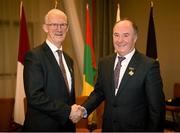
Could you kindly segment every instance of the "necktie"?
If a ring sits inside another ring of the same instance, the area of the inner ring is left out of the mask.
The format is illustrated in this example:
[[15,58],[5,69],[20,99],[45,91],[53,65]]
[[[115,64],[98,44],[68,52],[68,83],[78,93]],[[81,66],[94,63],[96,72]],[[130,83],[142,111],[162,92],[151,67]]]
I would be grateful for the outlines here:
[[69,91],[69,87],[67,78],[65,69],[63,64],[62,57],[62,53],[64,53],[60,50],[57,50],[57,51],[59,58],[59,65],[64,78],[66,85],[68,89],[68,93]]
[[115,68],[114,73],[114,77],[115,89],[117,89],[118,88],[119,78],[121,66],[121,62],[126,58],[124,57],[118,57],[118,62]]

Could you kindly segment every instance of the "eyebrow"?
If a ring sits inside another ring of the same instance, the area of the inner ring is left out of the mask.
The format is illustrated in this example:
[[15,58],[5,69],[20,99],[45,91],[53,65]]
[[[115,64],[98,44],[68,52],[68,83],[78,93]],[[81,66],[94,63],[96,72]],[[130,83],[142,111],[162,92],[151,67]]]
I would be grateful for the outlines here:
[[[121,33],[115,32],[112,34],[117,35]],[[121,34],[131,34],[128,32],[124,32]]]

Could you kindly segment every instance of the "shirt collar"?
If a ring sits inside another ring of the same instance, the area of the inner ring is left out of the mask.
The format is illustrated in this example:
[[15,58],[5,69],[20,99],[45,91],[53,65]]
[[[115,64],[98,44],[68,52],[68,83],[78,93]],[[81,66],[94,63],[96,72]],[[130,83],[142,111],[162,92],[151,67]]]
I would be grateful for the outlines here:
[[[128,59],[130,58],[134,55],[135,51],[135,47],[131,52],[124,56],[127,60]],[[120,57],[121,56],[117,53],[116,59],[118,56]]]
[[52,43],[47,39],[46,38],[46,42],[48,46],[49,46],[53,53],[57,52],[57,50],[58,50],[62,50],[62,46],[59,48],[61,49],[59,49]]

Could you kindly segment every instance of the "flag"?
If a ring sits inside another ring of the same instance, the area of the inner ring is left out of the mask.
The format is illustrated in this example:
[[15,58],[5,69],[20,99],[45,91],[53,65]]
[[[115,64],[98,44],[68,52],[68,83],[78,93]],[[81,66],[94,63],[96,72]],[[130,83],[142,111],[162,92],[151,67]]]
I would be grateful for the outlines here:
[[18,58],[17,65],[17,69],[16,86],[15,98],[14,113],[14,122],[19,123],[17,124],[23,125],[24,120],[25,116],[24,107],[24,102],[23,100],[25,96],[23,80],[23,76],[24,60],[25,53],[30,49],[29,41],[28,36],[26,21],[24,9],[22,1],[21,0],[20,9],[20,27],[19,44]]
[[118,2],[117,12],[116,17],[116,22],[120,21],[120,6]]
[[146,56],[156,59],[157,59],[157,51],[156,40],[155,29],[153,15],[153,3],[151,2],[150,14],[149,21],[148,32],[147,43]]
[[84,46],[84,66],[83,83],[83,90],[82,95],[87,96],[91,93],[94,87],[94,79],[96,72],[96,63],[95,58],[94,49],[92,41],[92,35],[90,21],[90,16],[88,4],[86,6],[86,42]]
[[[92,39],[91,25],[90,22],[90,16],[88,4],[86,6],[86,42],[84,46],[84,65],[83,82],[83,88],[82,95],[87,96],[93,91],[94,87],[94,79],[96,72],[96,64],[94,50]],[[92,125],[97,122],[96,115],[96,111],[95,111],[90,114],[88,118],[88,125]]]

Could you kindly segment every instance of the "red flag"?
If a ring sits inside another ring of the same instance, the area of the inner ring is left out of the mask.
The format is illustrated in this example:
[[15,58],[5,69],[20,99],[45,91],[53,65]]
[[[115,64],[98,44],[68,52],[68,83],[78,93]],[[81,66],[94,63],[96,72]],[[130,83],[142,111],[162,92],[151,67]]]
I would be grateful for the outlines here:
[[25,116],[24,109],[24,102],[23,100],[25,96],[24,89],[23,77],[24,59],[25,54],[30,48],[28,36],[26,20],[25,15],[24,9],[22,1],[21,0],[20,11],[20,30],[19,45],[18,58],[17,67],[17,71],[16,88],[15,97],[14,114],[14,121],[19,124],[23,125],[24,120]]

